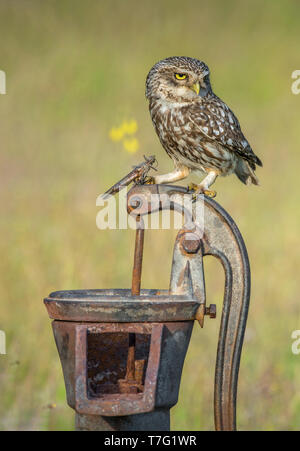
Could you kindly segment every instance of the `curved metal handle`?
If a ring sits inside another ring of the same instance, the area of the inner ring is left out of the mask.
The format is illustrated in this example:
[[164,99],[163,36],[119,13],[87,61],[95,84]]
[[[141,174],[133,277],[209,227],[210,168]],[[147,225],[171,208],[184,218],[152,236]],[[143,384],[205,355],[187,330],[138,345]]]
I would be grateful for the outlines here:
[[236,430],[236,407],[237,387],[240,359],[247,319],[250,296],[250,270],[247,252],[243,239],[235,223],[225,210],[212,199],[205,198],[204,234],[203,238],[204,246],[204,255],[212,255],[216,257],[222,262],[225,272],[225,289],[223,307],[218,346],[215,376],[215,424],[216,430]]

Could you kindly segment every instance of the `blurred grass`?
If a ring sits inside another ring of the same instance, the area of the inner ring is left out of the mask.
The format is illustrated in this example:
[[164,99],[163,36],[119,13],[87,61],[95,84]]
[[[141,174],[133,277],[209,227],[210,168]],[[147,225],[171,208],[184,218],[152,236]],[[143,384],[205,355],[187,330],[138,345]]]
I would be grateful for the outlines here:
[[[171,162],[160,147],[151,124],[144,95],[144,82],[148,69],[160,58],[173,55],[187,55],[201,58],[211,67],[213,88],[235,111],[254,149],[264,162],[264,168],[258,171],[262,187],[245,188],[234,177],[217,181],[218,201],[235,219],[245,239],[252,267],[252,301],[240,375],[238,405],[238,424],[240,429],[262,430],[299,429],[300,419],[299,358],[291,353],[291,331],[300,328],[300,315],[298,295],[299,213],[299,115],[300,97],[291,94],[291,72],[299,67],[299,21],[300,7],[298,1],[186,1],[169,0],[145,2],[133,0],[77,1],[0,0],[1,55],[0,68],[7,73],[7,95],[0,97],[1,132],[0,177],[1,208],[0,277],[0,328],[7,333],[7,356],[0,356],[0,429],[23,429],[60,430],[73,428],[73,412],[66,406],[63,380],[49,321],[41,299],[51,291],[61,289],[120,287],[129,287],[133,248],[133,231],[98,231],[95,225],[95,198],[145,155],[157,154],[160,171],[171,169]],[[179,401],[172,414],[172,429],[204,430],[213,428],[212,393],[218,326],[218,321],[207,321],[204,330],[195,327],[184,370]],[[143,281],[144,287],[168,287],[174,231],[147,232]],[[108,139],[108,130],[125,118],[137,118],[139,125],[138,137],[142,147],[138,154],[130,155]],[[206,263],[208,302],[221,305],[224,279],[221,268],[209,258]]]

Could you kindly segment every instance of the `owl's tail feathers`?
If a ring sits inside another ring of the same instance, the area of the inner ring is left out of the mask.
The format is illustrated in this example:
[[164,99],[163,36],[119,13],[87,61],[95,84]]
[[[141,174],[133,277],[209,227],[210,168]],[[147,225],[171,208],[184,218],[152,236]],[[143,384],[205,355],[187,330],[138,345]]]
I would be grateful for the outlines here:
[[239,159],[237,164],[236,166],[235,173],[237,176],[244,184],[249,185],[253,184],[256,185],[260,185],[259,180],[256,175],[253,168],[250,166],[249,162],[243,159]]

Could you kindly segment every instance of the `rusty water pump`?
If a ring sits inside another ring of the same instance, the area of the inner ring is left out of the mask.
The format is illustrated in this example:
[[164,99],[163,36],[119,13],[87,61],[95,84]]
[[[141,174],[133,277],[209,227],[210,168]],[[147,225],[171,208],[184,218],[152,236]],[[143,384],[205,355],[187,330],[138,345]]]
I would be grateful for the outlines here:
[[[201,200],[203,209],[203,220],[201,224],[196,223],[194,207],[189,209],[175,199],[191,194],[185,187],[136,183],[127,194],[127,212],[134,216],[137,222],[135,250],[132,283],[131,289],[111,289],[60,291],[51,293],[44,301],[52,322],[55,339],[62,365],[66,388],[68,405],[76,410],[76,429],[81,430],[103,430],[128,431],[149,430],[166,431],[170,429],[170,408],[177,403],[182,370],[195,319],[203,327],[205,315],[215,319],[216,309],[214,305],[206,306],[203,256],[213,255],[222,263],[225,273],[225,289],[216,364],[214,409],[216,430],[236,430],[236,400],[239,366],[250,297],[250,273],[247,252],[239,230],[229,215],[213,200],[202,195],[194,203],[195,207]],[[185,215],[186,222],[178,234],[175,242],[169,290],[146,290],[140,288],[144,237],[143,218],[153,212],[166,209],[176,210]],[[150,159],[138,167],[106,193],[113,194],[132,181],[145,182],[145,172],[154,161]],[[154,194],[158,200],[154,207],[151,201]]]

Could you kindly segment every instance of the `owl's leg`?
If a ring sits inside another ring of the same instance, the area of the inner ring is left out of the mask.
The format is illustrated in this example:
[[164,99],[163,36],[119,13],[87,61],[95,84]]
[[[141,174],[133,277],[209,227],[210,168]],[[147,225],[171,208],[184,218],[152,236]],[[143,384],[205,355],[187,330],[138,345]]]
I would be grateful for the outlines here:
[[155,184],[163,184],[170,183],[181,180],[187,177],[190,173],[190,169],[186,167],[182,166],[183,167],[178,167],[173,171],[169,173],[153,177],[153,180]]
[[216,191],[210,190],[209,189],[209,188],[215,181],[218,175],[219,175],[217,171],[212,170],[208,172],[208,174],[202,181],[199,185],[193,184],[189,185],[189,188],[195,191],[195,195],[201,194],[205,194],[207,196],[212,198],[216,196]]

